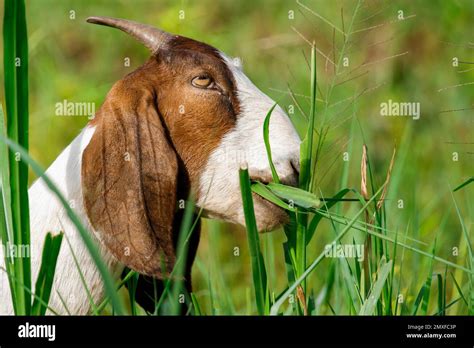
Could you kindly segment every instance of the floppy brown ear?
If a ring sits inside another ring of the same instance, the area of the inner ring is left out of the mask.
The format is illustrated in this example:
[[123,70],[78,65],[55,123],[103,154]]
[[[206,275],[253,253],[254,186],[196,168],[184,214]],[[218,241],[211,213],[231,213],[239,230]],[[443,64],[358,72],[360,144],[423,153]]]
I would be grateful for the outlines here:
[[161,278],[172,270],[175,260],[175,251],[173,243],[173,220],[176,204],[178,166],[175,151],[170,143],[156,106],[155,92],[139,83],[135,84],[131,75],[118,82],[109,93],[105,102],[90,125],[96,127],[91,140],[83,153],[82,162],[82,182],[84,205],[90,222],[104,244],[117,259],[130,268],[140,273]]

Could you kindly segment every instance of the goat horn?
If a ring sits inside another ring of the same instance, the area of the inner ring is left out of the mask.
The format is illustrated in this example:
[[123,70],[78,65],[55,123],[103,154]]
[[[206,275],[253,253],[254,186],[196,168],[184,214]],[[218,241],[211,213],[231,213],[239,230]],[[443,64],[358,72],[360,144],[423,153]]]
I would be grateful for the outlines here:
[[103,25],[119,29],[129,34],[145,45],[146,47],[150,49],[152,53],[156,53],[160,47],[168,42],[173,37],[168,33],[151,26],[128,20],[108,17],[97,17],[95,16],[87,18],[88,23]]

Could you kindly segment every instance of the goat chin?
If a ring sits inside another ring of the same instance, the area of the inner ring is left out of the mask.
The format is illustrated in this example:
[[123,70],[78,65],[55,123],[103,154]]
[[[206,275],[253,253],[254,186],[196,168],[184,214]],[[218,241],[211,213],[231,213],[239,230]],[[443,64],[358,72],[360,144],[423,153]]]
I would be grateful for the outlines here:
[[[81,271],[92,297],[92,301],[97,304],[103,299],[105,291],[100,275],[79,233],[69,219],[62,205],[54,195],[47,187],[42,179],[38,179],[29,190],[30,212],[31,246],[30,253],[32,269],[32,284],[35,284],[39,269],[43,244],[45,237],[48,232],[56,234],[63,230],[64,238],[57,264],[55,277],[49,305],[52,311],[48,310],[48,314],[75,314],[82,315],[90,313],[91,308],[85,287],[80,275]],[[82,152],[90,140],[94,131],[92,127],[86,127],[60,155],[48,169],[46,173],[55,183],[70,203],[88,230],[92,230],[83,208],[81,182],[80,177]],[[12,302],[6,272],[0,271],[0,314],[13,314]],[[118,277],[123,267],[97,242],[102,257],[112,274]],[[2,256],[0,263],[4,268],[4,260]]]

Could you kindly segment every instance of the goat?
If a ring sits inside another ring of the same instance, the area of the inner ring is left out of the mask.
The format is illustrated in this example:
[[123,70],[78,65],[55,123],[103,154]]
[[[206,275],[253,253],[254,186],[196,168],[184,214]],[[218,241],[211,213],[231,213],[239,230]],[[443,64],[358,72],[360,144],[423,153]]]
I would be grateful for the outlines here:
[[[244,73],[239,60],[232,59],[215,48],[189,38],[171,34],[150,26],[126,20],[106,17],[89,17],[86,22],[117,28],[129,34],[150,49],[152,55],[143,65],[114,84],[95,116],[53,163],[46,172],[69,200],[97,243],[102,257],[112,275],[118,279],[126,266],[149,278],[162,279],[172,270],[175,262],[176,236],[180,218],[177,200],[186,199],[191,192],[206,217],[220,219],[241,225],[245,224],[239,185],[238,169],[245,164],[252,179],[267,182],[272,179],[262,134],[263,119],[274,102],[251,82]],[[46,233],[63,231],[68,242],[61,247],[49,306],[60,314],[87,314],[91,312],[91,305],[75,260],[79,266],[94,303],[99,303],[105,295],[102,279],[78,233],[67,217],[64,208],[39,178],[29,190],[31,225],[31,255],[33,262],[33,280],[37,277],[41,249]],[[289,118],[279,106],[273,110],[270,126],[273,160],[281,181],[291,185],[296,184],[298,175],[300,139]],[[282,209],[255,195],[254,202],[258,231],[268,231],[287,221],[287,215]],[[0,313],[9,314],[13,313],[6,274],[0,271]],[[184,275],[189,289],[191,284],[190,271],[197,245],[197,237],[190,251],[189,264]]]

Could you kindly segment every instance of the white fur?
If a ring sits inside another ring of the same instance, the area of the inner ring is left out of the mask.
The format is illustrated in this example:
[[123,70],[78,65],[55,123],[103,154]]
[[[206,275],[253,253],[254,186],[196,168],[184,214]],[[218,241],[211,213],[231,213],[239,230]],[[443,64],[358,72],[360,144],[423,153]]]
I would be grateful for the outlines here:
[[[242,224],[245,223],[241,200],[238,171],[242,167],[247,167],[251,176],[271,179],[271,172],[263,138],[263,123],[268,112],[275,102],[255,86],[242,71],[240,60],[231,59],[222,54],[235,79],[241,112],[237,117],[236,127],[224,136],[220,144],[212,153],[200,178],[200,192],[198,205],[204,208],[208,216]],[[295,168],[299,168],[299,157],[300,139],[290,119],[278,105],[271,115],[269,132],[273,161],[280,179],[290,181],[295,181],[295,174],[292,164]]]
[[[90,312],[90,306],[86,291],[80,277],[80,274],[73,257],[72,250],[76,258],[92,297],[92,301],[98,305],[104,296],[104,289],[101,277],[80,236],[76,229],[69,219],[62,205],[49,189],[42,179],[38,179],[29,190],[30,213],[32,276],[34,286],[38,274],[44,240],[47,232],[58,234],[61,230],[65,233],[59,256],[50,304],[51,309],[60,314],[86,314]],[[83,205],[81,179],[81,167],[82,153],[92,137],[94,129],[87,126],[59,156],[48,169],[46,173],[54,182],[70,203],[87,229],[93,231],[86,216]],[[0,314],[13,314],[12,304],[8,282],[5,272],[0,269]],[[101,253],[111,272],[116,274],[121,271],[121,267],[104,248],[100,247]],[[0,263],[4,268],[4,261],[2,257]]]

